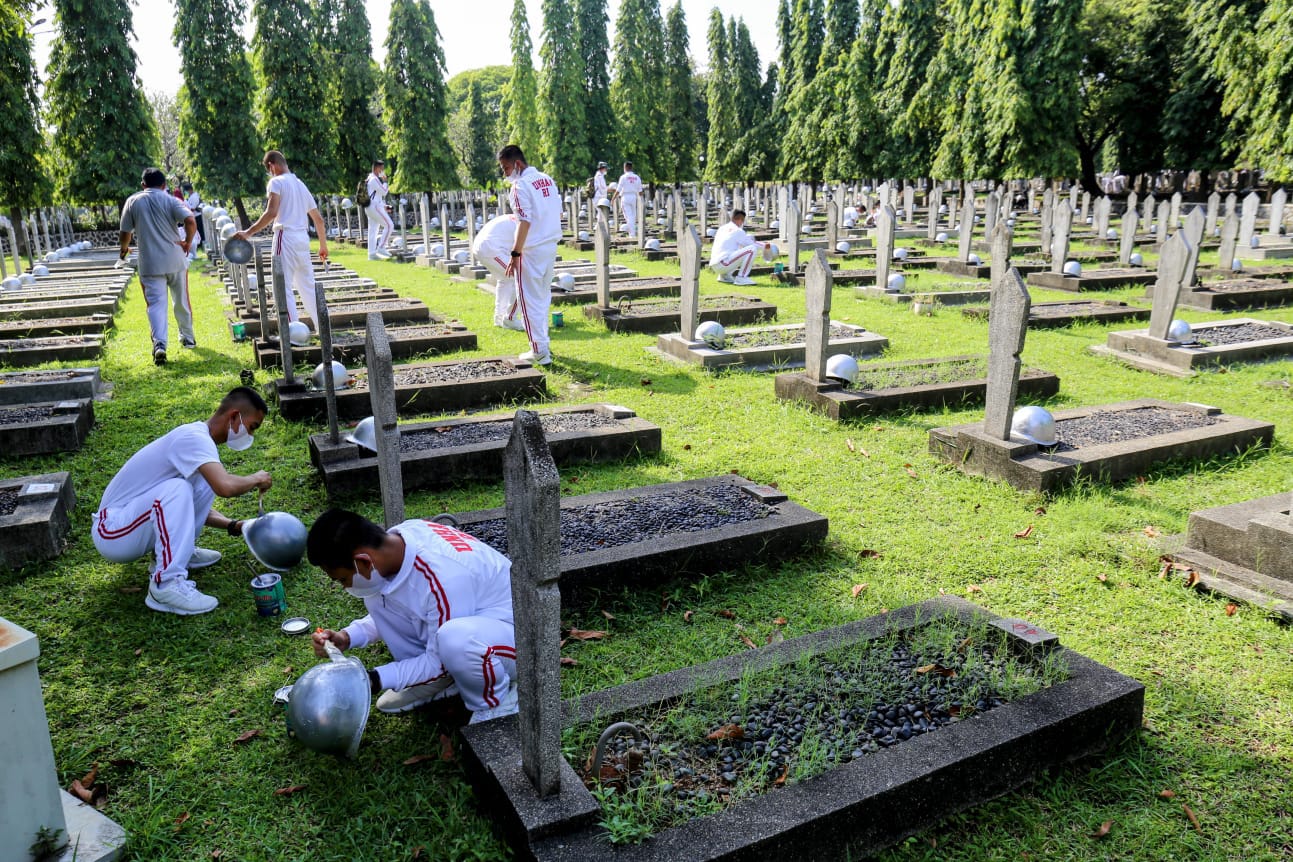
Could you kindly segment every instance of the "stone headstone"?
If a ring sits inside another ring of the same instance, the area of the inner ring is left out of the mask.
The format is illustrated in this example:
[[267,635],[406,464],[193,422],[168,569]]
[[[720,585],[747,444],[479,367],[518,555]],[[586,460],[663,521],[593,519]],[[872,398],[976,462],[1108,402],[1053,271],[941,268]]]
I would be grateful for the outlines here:
[[782,185],[778,187],[777,207],[777,211],[779,222],[779,230],[778,239],[784,243],[788,239],[787,235],[789,230],[788,225],[789,190],[787,186]]
[[1040,216],[1040,239],[1043,255],[1049,255],[1053,237],[1054,228],[1055,200],[1052,190],[1047,189],[1043,199],[1043,204]]
[[442,233],[443,250],[442,259],[447,261],[452,259],[451,244],[450,219],[450,213],[449,208],[446,204],[442,203],[440,207],[440,217]]
[[1237,216],[1239,215],[1238,206],[1238,198],[1236,193],[1232,192],[1225,197],[1225,213],[1235,212]]
[[782,224],[786,230],[786,240],[788,247],[788,271],[794,273],[799,271],[800,240],[802,233],[802,220],[799,205],[792,200],[788,205]]
[[646,227],[646,208],[644,200],[639,205],[636,211],[635,218],[636,223],[634,227],[637,248],[644,249],[647,238]]
[[915,191],[914,187],[910,185],[906,185],[903,190],[904,223],[910,225],[914,223],[915,197]]
[[[699,226],[699,232],[703,240],[708,234],[708,220],[707,201],[703,191],[697,199],[696,205],[697,211],[697,218]],[[782,230],[784,230],[784,221],[782,225]]]
[[1161,250],[1154,289],[1148,334],[1153,338],[1166,339],[1180,295],[1183,279],[1191,251],[1183,233],[1178,231],[1165,244]]
[[1244,256],[1246,252],[1251,246],[1252,239],[1256,232],[1257,217],[1260,206],[1260,197],[1255,191],[1244,197],[1238,239],[1238,252],[1240,257]]
[[975,201],[973,195],[966,195],[961,211],[959,223],[958,248],[958,261],[967,262],[972,248],[974,219],[975,215]]
[[[993,284],[989,309],[989,352],[985,407],[984,432],[991,438],[1005,441],[1009,440],[1021,366],[1021,354],[1024,346],[1031,299],[1023,280],[1016,269],[1009,268],[1000,282]],[[1066,201],[1061,208],[1068,208]]]
[[1005,275],[1006,271],[1009,267],[1012,254],[1012,243],[1013,231],[1007,224],[1005,220],[999,220],[988,238],[991,244],[990,276],[992,285],[1000,284]]
[[1036,193],[1033,185],[1029,183],[1026,194],[1026,203],[1027,209],[1030,214],[1036,209]]
[[516,640],[516,669],[519,703],[517,722],[523,770],[541,799],[560,792],[562,710],[560,684],[560,654],[561,606],[559,586],[560,568],[560,478],[537,413],[518,409],[504,456],[506,516]]
[[833,275],[823,250],[817,249],[810,260],[805,273],[805,290],[806,310],[805,333],[806,352],[805,357],[805,375],[817,382],[825,382],[826,363],[829,344],[830,318],[833,281]]
[[[465,213],[468,247],[469,250],[474,249],[476,233],[475,211],[473,203],[469,202],[465,204]],[[471,260],[478,264],[474,251],[471,251]]]
[[[315,302],[318,314],[315,324],[320,339],[321,357],[325,365],[331,361],[333,356],[333,345],[330,319],[324,285],[318,284],[315,294]],[[333,445],[339,442],[338,412],[336,401],[336,389],[333,375],[329,373],[324,375],[325,402],[329,432],[329,440]]]
[[1170,206],[1167,220],[1171,231],[1175,232],[1181,223],[1180,223],[1182,200],[1182,196],[1180,192],[1175,192],[1170,199]]
[[1208,196],[1204,230],[1205,236],[1210,237],[1214,235],[1219,216],[1220,200],[1220,196],[1218,192],[1214,191]]
[[1061,200],[1056,203],[1053,220],[1052,237],[1050,249],[1051,253],[1051,273],[1061,273],[1067,258],[1073,212],[1067,201]]
[[1123,266],[1130,266],[1130,258],[1135,246],[1135,234],[1138,221],[1138,215],[1133,208],[1124,213],[1120,238],[1119,262]]
[[1184,234],[1189,250],[1187,265],[1182,278],[1182,288],[1189,288],[1194,284],[1201,243],[1203,237],[1205,220],[1202,210],[1196,206],[1186,218],[1184,226],[1180,232]]
[[289,384],[295,383],[293,352],[290,340],[287,335],[289,322],[289,302],[294,302],[295,298],[287,290],[284,266],[280,253],[274,253],[271,258],[272,274],[272,285],[277,315],[279,341],[284,370],[284,381]]
[[985,203],[984,228],[985,236],[990,237],[997,223],[1000,213],[1000,199],[994,191],[987,196]]
[[1095,201],[1093,208],[1093,229],[1097,239],[1105,239],[1110,225],[1111,201],[1107,196],[1102,196]]
[[1287,199],[1287,192],[1281,187],[1271,195],[1269,210],[1270,216],[1268,234],[1272,236],[1279,236]]
[[1155,209],[1155,201],[1154,196],[1151,192],[1146,197],[1143,203],[1142,210],[1142,232],[1152,234]]
[[1240,216],[1231,208],[1222,223],[1219,251],[1219,266],[1222,271],[1230,271],[1236,256],[1237,242],[1240,225]]
[[699,276],[702,262],[701,239],[693,227],[685,226],[678,235],[678,247],[681,273],[680,332],[684,340],[691,340],[699,323]]
[[1135,191],[1131,191],[1127,197],[1125,207],[1126,207],[1125,212],[1138,213],[1137,205],[1138,203],[1138,197]]
[[876,286],[882,290],[886,289],[894,250],[894,237],[896,222],[896,217],[893,208],[886,204],[882,204],[877,220],[875,269],[876,275]]
[[374,419],[379,480],[385,523],[388,528],[405,520],[396,395],[391,349],[381,312],[369,312],[366,317],[366,365],[372,415]]
[[827,201],[826,208],[826,243],[828,252],[834,252],[839,240],[839,207],[833,199]]
[[939,222],[939,209],[942,203],[943,197],[942,188],[935,186],[931,191],[928,197],[927,206],[927,239],[933,241],[936,237],[938,232]]
[[609,308],[611,303],[610,288],[610,259],[611,237],[610,229],[605,216],[600,215],[594,233],[595,261],[595,283],[598,305],[603,308]]
[[430,254],[431,243],[430,228],[430,219],[429,196],[425,193],[420,196],[420,213],[422,232],[422,241],[426,255]]
[[1083,225],[1090,211],[1091,200],[1091,196],[1089,192],[1083,191],[1081,195],[1079,209],[1079,219]]

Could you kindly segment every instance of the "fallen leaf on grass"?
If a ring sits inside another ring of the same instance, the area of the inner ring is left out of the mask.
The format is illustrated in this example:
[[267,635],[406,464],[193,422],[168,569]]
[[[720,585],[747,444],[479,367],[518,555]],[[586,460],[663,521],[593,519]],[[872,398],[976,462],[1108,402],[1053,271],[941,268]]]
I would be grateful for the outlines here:
[[119,588],[119,592],[123,594],[132,594],[142,592],[143,587],[135,586],[128,586]]
[[418,754],[410,757],[403,761],[403,766],[412,766],[437,759],[435,755],[429,754]]
[[1197,571],[1190,570],[1187,575],[1185,581],[1185,585],[1188,587],[1193,587],[1200,583],[1200,577]]
[[869,583],[862,583],[860,584],[856,584],[852,586],[851,591],[852,598],[856,599],[857,597],[869,587]]
[[1198,819],[1190,807],[1186,804],[1182,803],[1182,808],[1192,826],[1201,834],[1202,830]]
[[918,478],[918,474],[912,469],[912,465],[908,463],[903,465],[906,472],[911,478]]
[[691,623],[694,613],[692,610],[686,610],[683,615],[684,622]]
[[137,648],[133,653],[135,657],[139,657],[142,655],[143,649],[141,648]]
[[92,790],[82,785],[81,780],[77,779],[71,783],[70,792],[77,797],[83,802],[87,804],[92,804],[94,797]]
[[568,634],[569,638],[582,641],[603,639],[607,636],[607,632],[596,630],[583,630],[576,628],[571,628]]
[[245,743],[258,736],[262,735],[262,731],[259,729],[252,729],[240,734],[234,741],[235,744],[240,744]]
[[783,768],[783,770],[779,776],[774,780],[773,785],[779,787],[784,785],[788,776],[789,765],[787,763]]
[[1228,603],[1224,609],[1226,616],[1233,616],[1236,612],[1238,608],[1235,603]]
[[425,848],[423,845],[419,845],[413,849],[411,857],[412,860],[419,860],[425,858]]
[[91,787],[97,779],[98,773],[98,764],[94,763],[88,773],[80,779],[81,783],[84,787]]
[[178,817],[174,821],[177,831],[186,822],[190,819],[191,815],[189,812],[184,812]]
[[856,448],[853,442],[850,438],[846,438],[846,446],[850,452],[856,452]]
[[983,591],[982,587],[976,584],[971,584],[967,586],[966,591],[971,594],[984,592]]
[[444,762],[452,762],[455,758],[455,753],[452,740],[448,735],[442,733],[440,736],[440,760]]
[[858,553],[860,558],[881,558],[881,553],[873,549],[864,549]]
[[209,858],[215,859],[219,859],[223,857],[223,850],[218,848],[212,851]]
[[606,620],[611,621],[616,620],[615,616],[606,610],[602,610],[601,613]]
[[1098,581],[1102,583],[1107,583],[1108,579],[1107,575],[1103,573],[1099,573],[1096,577]]
[[736,614],[732,611],[727,609],[722,609],[715,612],[717,616],[727,619],[735,619]]
[[652,380],[649,378],[642,377],[644,378],[640,378],[640,385],[645,386],[649,386],[652,384]]
[[859,449],[860,454],[867,458],[871,457],[870,453],[864,448]]
[[578,666],[577,660],[571,657],[563,657],[560,658],[560,666],[565,667],[573,667]]
[[1028,538],[1032,533],[1033,529],[1033,525],[1029,524],[1026,528],[1013,534],[1014,538],[1021,539]]
[[682,448],[684,449],[682,450],[688,451],[692,448],[690,444],[684,444]]
[[757,649],[757,646],[754,641],[744,634],[740,634],[739,638],[745,646],[750,649]]
[[1114,822],[1110,820],[1102,823],[1095,833],[1090,836],[1093,838],[1102,838],[1108,835]]
[[1157,538],[1160,534],[1159,529],[1154,526],[1150,525],[1145,527],[1144,527],[1142,531],[1145,536],[1149,538]]
[[299,785],[293,785],[279,788],[273,791],[273,795],[278,796],[289,796],[306,789],[307,785],[301,784]]
[[706,736],[707,740],[715,741],[728,740],[732,739],[739,740],[744,738],[744,730],[740,725],[734,724],[728,724],[720,727]]
[[283,675],[289,675],[295,672],[294,666],[288,666],[283,669]]
[[915,668],[915,673],[920,674],[932,674],[948,678],[955,678],[958,672],[954,669],[948,668],[937,663],[933,663]]
[[453,426],[437,426],[432,429],[438,433],[445,433],[449,432],[453,430]]
[[1034,510],[1034,514],[1039,516],[1047,514],[1045,507],[1039,507]]
[[1165,789],[1159,792],[1158,797],[1164,799],[1170,799],[1175,798],[1176,795],[1175,792],[1169,789]]
[[788,624],[788,620],[783,615],[774,619],[773,624],[779,626],[784,626]]

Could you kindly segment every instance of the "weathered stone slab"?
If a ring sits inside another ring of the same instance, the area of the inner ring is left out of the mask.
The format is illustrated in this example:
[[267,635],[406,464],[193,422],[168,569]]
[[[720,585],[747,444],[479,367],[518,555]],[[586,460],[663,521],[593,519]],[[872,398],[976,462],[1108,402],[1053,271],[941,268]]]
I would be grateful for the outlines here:
[[0,565],[10,569],[17,569],[30,562],[52,559],[61,554],[70,528],[70,516],[75,503],[75,494],[70,476],[66,471],[0,481],[0,496],[11,497],[15,508],[7,514],[0,514]]
[[3,294],[0,294],[0,319],[7,320],[78,316],[100,315],[115,316],[119,300],[116,296],[106,295],[99,297],[59,300],[48,302],[8,302]]
[[1210,282],[1183,291],[1180,296],[1180,304],[1185,307],[1210,311],[1283,307],[1293,302],[1293,283],[1282,282],[1271,279],[1245,278],[1222,281]]
[[1035,272],[1027,276],[1027,284],[1039,287],[1075,292],[1116,289],[1131,286],[1154,283],[1156,276],[1154,272],[1143,269],[1109,269],[1085,271],[1079,276],[1070,276],[1063,273],[1047,272]]
[[[432,318],[431,312],[421,300],[409,298],[392,297],[352,303],[344,302],[329,307],[329,320],[334,330],[352,327],[362,327],[369,312],[380,312],[386,325],[403,322],[429,322]],[[243,319],[246,335],[251,338],[261,338],[263,334],[258,316],[250,314]],[[277,333],[278,327],[271,305],[270,333]],[[302,310],[301,318],[309,321],[309,315]]]
[[[815,778],[789,785],[663,832],[640,845],[611,846],[597,823],[596,801],[581,785],[565,805],[536,806],[529,788],[506,779],[517,759],[517,725],[512,719],[464,728],[464,767],[470,781],[519,857],[565,862],[605,859],[641,862],[758,859],[834,859],[867,857],[962,810],[1002,795],[1063,764],[1105,750],[1119,738],[1137,732],[1143,718],[1144,688],[1140,683],[1056,644],[1070,675],[1061,683],[940,730],[836,767]],[[808,657],[886,637],[939,620],[1000,619],[958,598],[941,597],[877,616],[703,664],[565,701],[565,723],[614,721],[644,708],[673,701],[698,688],[739,680],[753,672],[789,665]],[[1020,650],[1032,649],[1027,639],[1019,638]]]
[[[615,332],[658,334],[679,329],[680,305],[679,300],[650,298],[635,303],[626,297],[611,308],[603,308],[595,304],[583,306],[584,317],[603,322],[608,330]],[[746,326],[769,322],[777,316],[777,307],[754,296],[730,294],[702,296],[697,314],[699,321],[716,320],[725,327]]]
[[58,361],[78,361],[98,358],[104,346],[104,336],[96,334],[72,334],[64,336],[0,340],[0,365],[23,367]]
[[987,283],[980,289],[965,289],[961,290],[941,289],[920,290],[918,286],[914,287],[910,283],[903,291],[889,291],[873,285],[854,288],[854,294],[856,298],[874,299],[892,303],[911,303],[916,297],[925,295],[934,297],[940,305],[952,306],[987,301],[991,295],[991,287]]
[[[1180,376],[1192,376],[1196,369],[1211,365],[1221,365],[1293,355],[1293,326],[1282,322],[1244,318],[1195,324],[1192,335],[1195,341],[1187,344],[1164,338],[1154,338],[1148,329],[1109,333],[1106,344],[1089,348],[1093,353],[1110,356],[1140,369]],[[1226,328],[1258,326],[1278,331],[1279,335],[1258,340],[1224,343]],[[1210,346],[1198,345],[1197,340],[1208,341],[1208,330],[1216,331],[1217,343]]]
[[[726,349],[715,349],[702,342],[692,340],[690,336],[678,333],[658,336],[656,351],[663,356],[691,363],[699,364],[706,368],[742,368],[749,370],[802,367],[806,350],[803,324],[784,325],[730,330],[727,334],[730,343]],[[832,335],[829,344],[829,353],[847,353],[854,356],[882,352],[888,345],[888,339],[856,325],[831,321],[832,330],[847,332],[844,336]],[[738,347],[731,342],[748,336],[755,337],[766,336],[769,343],[762,346]],[[791,334],[797,330],[800,337],[781,343],[781,333]]]
[[110,315],[102,314],[80,317],[65,317],[30,319],[23,319],[0,323],[0,340],[27,338],[56,337],[69,334],[89,335],[90,334],[101,335],[114,323]]
[[[425,323],[398,323],[386,327],[393,358],[399,359],[426,354],[435,354],[477,349],[477,335],[458,322],[442,322],[437,315]],[[345,364],[360,361],[364,355],[364,332],[360,330],[332,331],[332,358]],[[259,368],[277,367],[282,365],[281,346],[277,337],[256,342],[256,359]],[[294,361],[316,365],[322,361],[322,345],[313,340],[309,345],[293,347]]]
[[0,408],[0,451],[7,457],[18,457],[79,450],[94,423],[93,400],[80,399],[43,403],[19,404]]
[[[546,435],[551,453],[559,465],[602,462],[658,453],[661,448],[661,428],[637,417],[633,411],[613,405],[593,404],[534,411],[540,416],[583,414],[605,423],[585,428],[549,431]],[[439,488],[474,481],[496,481],[502,476],[503,454],[508,437],[501,435],[473,442],[424,448],[401,445],[400,460],[404,489]],[[368,492],[377,485],[377,459],[374,453],[344,440],[333,445],[326,434],[311,435],[309,442],[311,461],[321,474],[329,496]],[[400,435],[406,442],[419,436],[451,437],[457,429],[510,426],[511,412],[400,425]]]
[[1065,420],[1083,419],[1098,411],[1115,412],[1159,408],[1214,418],[1213,424],[1144,437],[1053,452],[1037,444],[994,439],[985,433],[981,422],[931,429],[929,439],[930,452],[969,474],[1002,480],[1024,491],[1052,491],[1071,483],[1080,475],[1102,482],[1114,482],[1140,475],[1158,464],[1177,459],[1205,459],[1242,452],[1254,446],[1268,447],[1273,439],[1274,424],[1223,414],[1219,409],[1202,405],[1143,399],[1053,412],[1061,442]]
[[[665,276],[612,280],[609,284],[609,295],[613,303],[627,297],[632,300],[641,298],[679,296],[681,289],[681,282],[679,278]],[[597,304],[599,300],[595,286],[577,280],[577,288],[572,291],[551,290],[551,302],[553,306]],[[477,283],[478,289],[492,296],[496,294],[497,286],[488,279]]]
[[[1029,311],[1028,328],[1060,328],[1080,322],[1098,322],[1103,323],[1148,320],[1150,314],[1149,309],[1131,306],[1124,302],[1093,300],[1074,300],[1032,304]],[[962,308],[962,314],[967,317],[986,320],[989,315],[989,308],[985,306]]]
[[6,406],[20,404],[99,398],[109,386],[102,381],[97,367],[73,369],[57,369],[0,373],[0,405]]

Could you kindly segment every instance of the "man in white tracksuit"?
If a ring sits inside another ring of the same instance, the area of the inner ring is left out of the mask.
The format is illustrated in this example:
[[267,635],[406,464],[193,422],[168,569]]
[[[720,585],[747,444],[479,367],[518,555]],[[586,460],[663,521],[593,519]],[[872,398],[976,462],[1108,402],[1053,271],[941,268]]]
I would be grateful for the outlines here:
[[394,225],[386,206],[386,198],[388,187],[384,172],[384,161],[379,159],[373,162],[372,169],[365,183],[370,202],[366,209],[368,220],[368,259],[373,260],[382,260],[391,258],[386,249],[390,238],[393,233]]
[[637,234],[637,215],[639,200],[643,187],[641,179],[633,170],[633,162],[625,162],[623,172],[617,181],[616,192],[620,199],[624,218],[628,225],[629,236],[635,238]]
[[323,513],[311,528],[307,543],[308,559],[365,604],[368,614],[337,631],[326,629],[313,634],[314,652],[323,657],[327,641],[343,651],[385,641],[394,660],[368,671],[373,694],[384,691],[375,703],[379,711],[396,714],[457,694],[472,713],[471,723],[517,713],[516,652],[509,559],[474,537],[436,521],[409,519],[387,530],[355,513],[334,509]]
[[[325,226],[310,191],[290,169],[282,152],[272,150],[266,153],[263,163],[271,177],[267,189],[266,211],[252,226],[234,235],[245,239],[272,223],[274,234],[273,252],[275,265],[282,265],[285,281],[301,299],[317,329],[318,314],[315,278],[310,253],[310,241],[306,220],[313,223],[318,237],[320,258],[326,260],[328,255]],[[287,309],[290,322],[300,318],[295,303],[289,296]]]
[[496,285],[494,320],[495,326],[521,331],[525,330],[525,324],[516,318],[519,307],[515,279],[507,273],[511,250],[514,246],[517,223],[516,217],[510,213],[490,218],[476,235],[472,250],[475,256],[494,278]]
[[146,445],[127,460],[108,485],[92,521],[92,539],[100,555],[113,562],[127,563],[154,552],[154,568],[144,603],[153,610],[184,615],[202,614],[218,606],[218,599],[199,592],[188,576],[188,571],[213,565],[222,558],[218,551],[195,547],[203,526],[225,529],[231,536],[241,535],[242,521],[233,520],[212,509],[215,496],[230,498],[255,490],[268,490],[273,483],[270,474],[262,470],[245,477],[229,473],[223,466],[216,446],[224,445],[238,452],[250,447],[268,409],[262,397],[249,387],[238,387],[228,392],[210,419],[183,424]]
[[608,170],[608,166],[606,162],[602,161],[598,163],[596,172],[593,176],[594,188],[593,202],[596,202],[607,196],[607,184],[606,175]]
[[558,244],[562,231],[561,224],[563,205],[559,188],[553,179],[527,164],[520,146],[508,145],[499,150],[498,161],[503,174],[512,185],[511,198],[512,209],[517,219],[516,234],[505,273],[518,281],[520,309],[531,349],[517,357],[523,361],[543,366],[551,363],[548,332],[548,311],[551,300],[551,286]]
[[757,283],[748,275],[752,267],[756,251],[766,247],[767,243],[760,243],[748,235],[743,229],[746,214],[743,210],[737,209],[733,211],[731,221],[718,228],[713,240],[710,264],[710,268],[718,274],[718,281],[743,286],[749,286]]

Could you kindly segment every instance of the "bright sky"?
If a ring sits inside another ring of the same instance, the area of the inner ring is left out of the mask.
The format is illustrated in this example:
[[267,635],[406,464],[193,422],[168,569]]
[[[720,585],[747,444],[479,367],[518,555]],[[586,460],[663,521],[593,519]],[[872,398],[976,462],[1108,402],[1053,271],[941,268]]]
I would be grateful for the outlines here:
[[[432,0],[450,77],[462,71],[490,65],[510,65],[509,22],[513,0],[473,0],[466,2]],[[175,11],[174,0],[133,0],[135,37],[133,45],[139,58],[138,73],[145,90],[175,93],[180,84],[178,51],[171,42]],[[690,31],[690,53],[698,69],[704,69],[707,59],[706,33],[710,9],[718,7],[726,17],[735,15],[744,19],[760,57],[761,73],[777,51],[775,19],[778,0],[681,0]],[[375,59],[382,62],[391,0],[366,0],[372,33]],[[32,19],[47,18],[47,22],[36,27],[36,56],[44,79],[54,32],[52,3],[45,2]],[[541,37],[541,0],[526,0],[536,68]],[[609,34],[613,44],[614,24],[621,0],[608,0]],[[250,11],[243,35],[250,41],[252,29]],[[661,0],[662,15],[673,5],[673,0]]]

